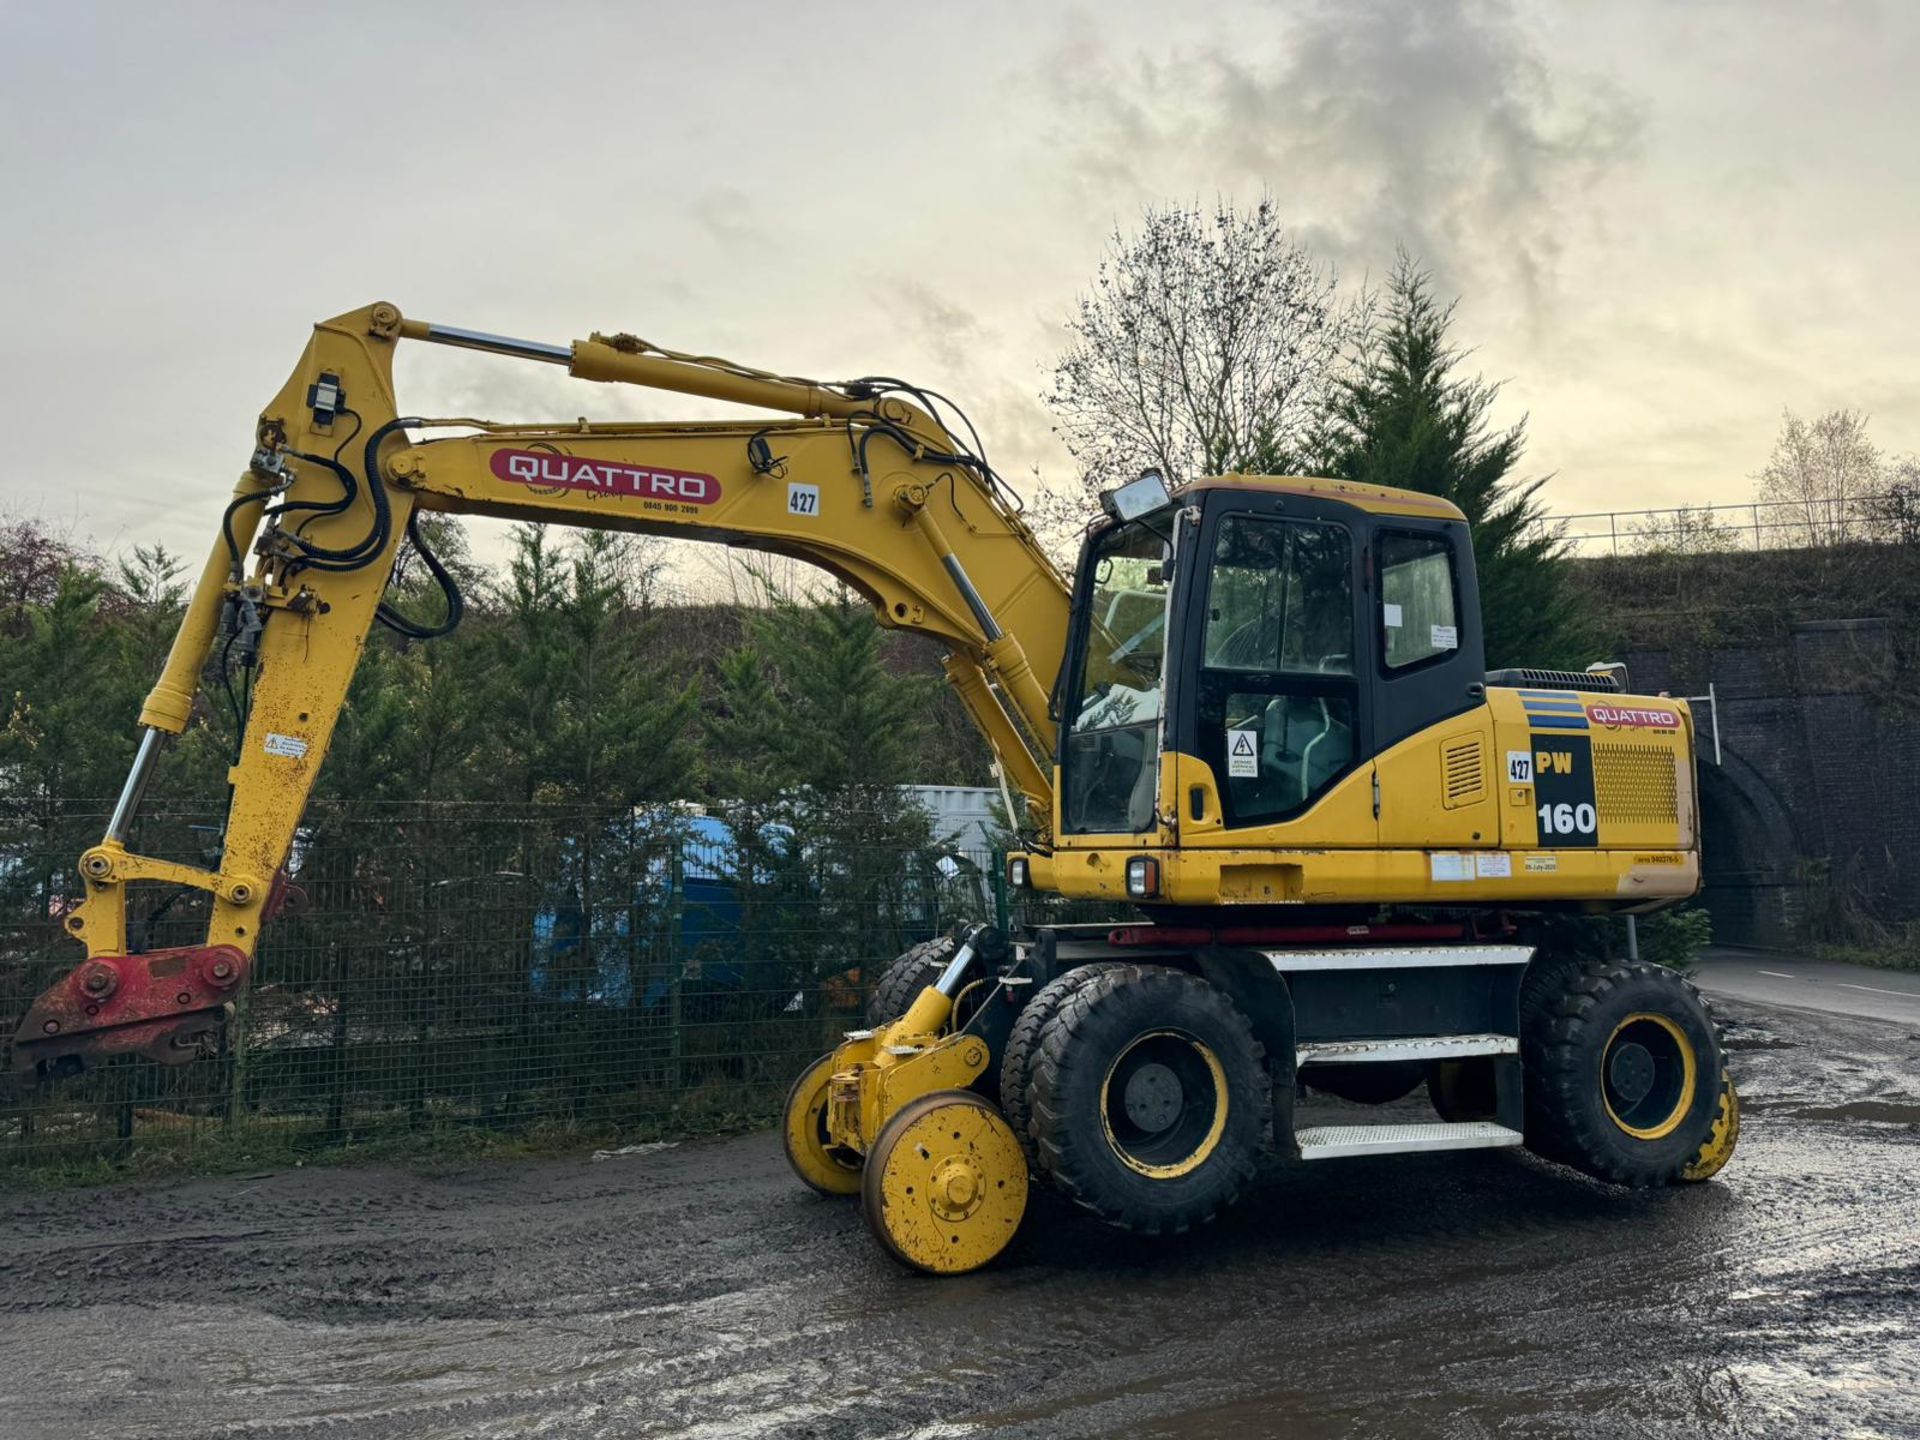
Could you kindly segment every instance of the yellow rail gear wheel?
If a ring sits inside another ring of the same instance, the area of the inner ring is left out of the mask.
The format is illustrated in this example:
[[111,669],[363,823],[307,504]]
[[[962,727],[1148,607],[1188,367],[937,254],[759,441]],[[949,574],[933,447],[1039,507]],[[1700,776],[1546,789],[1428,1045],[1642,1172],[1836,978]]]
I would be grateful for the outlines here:
[[784,1112],[783,1141],[786,1157],[795,1174],[812,1189],[824,1195],[843,1196],[855,1194],[860,1190],[862,1163],[858,1154],[832,1144],[827,1127],[828,1091],[833,1071],[833,1054],[829,1054],[812,1063],[795,1082],[788,1093]]
[[931,1274],[961,1274],[988,1264],[1011,1242],[1025,1213],[1028,1190],[1027,1163],[1010,1127],[989,1102],[969,1090],[937,1091],[909,1103],[888,1120],[872,1147],[861,1183],[864,1216],[882,1245],[904,1264]]
[[1208,1221],[1234,1201],[1253,1175],[1269,1106],[1267,1076],[1248,1021],[1228,996],[1198,976],[1164,966],[1122,965],[1104,970],[1068,995],[1059,1011],[1044,1027],[1032,1074],[1033,1133],[1039,1165],[1057,1188],[1110,1223],[1147,1234],[1178,1233]]
[[1562,991],[1523,1027],[1528,1146],[1538,1153],[1606,1181],[1631,1186],[1666,1185],[1681,1180],[1709,1142],[1721,1107],[1720,1086],[1712,1082],[1724,1069],[1717,1031],[1700,995],[1676,973],[1652,964],[1593,962],[1567,974]]
[[1740,1126],[1740,1102],[1731,1077],[1723,1068],[1721,1075],[1718,1104],[1712,1129],[1706,1141],[1682,1173],[1682,1179],[1689,1182],[1699,1182],[1712,1178],[1729,1162],[1737,1146]]

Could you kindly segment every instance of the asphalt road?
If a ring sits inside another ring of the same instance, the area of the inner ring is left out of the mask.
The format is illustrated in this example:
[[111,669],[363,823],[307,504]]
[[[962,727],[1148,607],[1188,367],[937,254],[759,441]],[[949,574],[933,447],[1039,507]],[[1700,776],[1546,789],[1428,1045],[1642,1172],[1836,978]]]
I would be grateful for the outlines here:
[[1706,954],[1694,975],[1695,984],[1710,995],[1763,1004],[1788,1005],[1830,1013],[1885,1020],[1920,1029],[1920,973],[1889,971],[1780,954],[1714,949]]
[[1036,1211],[1001,1264],[945,1282],[907,1275],[876,1251],[852,1203],[815,1199],[789,1179],[771,1134],[613,1157],[485,1164],[434,1174],[354,1167],[0,1198],[0,1437],[57,1440],[264,1436],[491,1437],[1452,1436],[1920,1436],[1920,1027],[1730,999],[1722,1005],[1747,1117],[1740,1154],[1715,1183],[1646,1195],[1610,1190],[1511,1151],[1336,1161],[1278,1176],[1216,1227],[1178,1242],[1141,1243],[1051,1204]]

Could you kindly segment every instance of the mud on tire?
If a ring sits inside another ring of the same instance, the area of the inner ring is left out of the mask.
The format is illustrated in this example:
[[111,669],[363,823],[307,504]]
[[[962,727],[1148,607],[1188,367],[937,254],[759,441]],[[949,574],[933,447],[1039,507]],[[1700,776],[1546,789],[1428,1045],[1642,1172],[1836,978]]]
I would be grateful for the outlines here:
[[1031,1080],[1032,1132],[1040,1168],[1062,1192],[1109,1223],[1146,1234],[1178,1233],[1208,1221],[1236,1199],[1255,1171],[1269,1100],[1263,1053],[1246,1018],[1225,994],[1198,977],[1169,967],[1121,965],[1106,969],[1069,993],[1057,1013],[1043,1026]]
[[1039,1170],[1032,1130],[1031,1084],[1044,1028],[1058,1013],[1070,995],[1103,972],[1117,967],[1120,962],[1097,962],[1068,971],[1038,989],[1020,1011],[1004,1049],[999,1074],[999,1096],[1003,1114],[1014,1131],[1027,1158],[1030,1169]]
[[1570,974],[1557,999],[1544,999],[1522,1034],[1529,1149],[1603,1180],[1634,1188],[1679,1182],[1710,1136],[1721,1104],[1723,1060],[1718,1033],[1706,1006],[1692,986],[1668,969],[1642,962],[1589,962]]

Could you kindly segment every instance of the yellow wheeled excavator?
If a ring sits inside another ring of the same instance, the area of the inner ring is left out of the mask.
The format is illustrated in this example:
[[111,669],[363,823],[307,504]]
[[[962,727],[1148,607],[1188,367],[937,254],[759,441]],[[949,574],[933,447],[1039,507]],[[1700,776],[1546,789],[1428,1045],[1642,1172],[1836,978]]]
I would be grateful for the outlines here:
[[[945,672],[1032,820],[1009,883],[1128,908],[1127,924],[962,930],[910,950],[879,983],[867,1021],[795,1082],[782,1129],[793,1169],[818,1192],[858,1195],[882,1245],[912,1267],[947,1274],[984,1265],[1014,1236],[1036,1178],[1110,1222],[1154,1234],[1200,1225],[1241,1194],[1261,1161],[1521,1145],[1604,1180],[1636,1187],[1707,1178],[1727,1162],[1739,1107],[1710,1014],[1679,976],[1638,962],[1584,962],[1534,944],[1533,920],[1553,910],[1643,913],[1691,896],[1700,881],[1692,716],[1681,700],[1624,694],[1619,672],[1486,671],[1472,549],[1462,513],[1434,496],[1323,479],[1221,476],[1173,487],[1151,472],[1108,493],[1070,581],[1047,559],[960,413],[939,395],[884,376],[828,384],[662,349],[625,334],[554,346],[420,322],[383,303],[319,323],[295,371],[267,406],[163,672],[144,705],[136,760],[102,840],[79,859],[85,897],[64,920],[87,958],[35,1002],[14,1036],[15,1066],[53,1077],[117,1053],[186,1061],[217,1037],[287,890],[290,845],[375,618],[422,635],[458,620],[457,589],[424,542],[416,517],[434,510],[711,540],[808,560],[866,597],[881,623],[946,645]],[[390,377],[401,342],[457,346],[567,368],[574,377],[708,397],[786,416],[722,422],[526,424],[402,414]],[[143,791],[168,737],[183,731],[216,643],[254,677],[218,867],[204,870],[135,853],[128,843]],[[154,881],[211,894],[204,944],[138,952],[128,945],[127,888]],[[382,602],[399,546],[409,535],[449,597],[442,626],[406,621]],[[1426,1083],[1437,1120],[1358,1124],[1351,1103],[1399,1099]]]

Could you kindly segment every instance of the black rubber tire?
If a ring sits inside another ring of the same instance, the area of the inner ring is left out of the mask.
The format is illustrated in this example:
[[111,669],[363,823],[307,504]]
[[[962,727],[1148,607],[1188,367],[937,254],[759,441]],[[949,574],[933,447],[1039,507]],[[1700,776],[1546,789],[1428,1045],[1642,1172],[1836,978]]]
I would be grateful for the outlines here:
[[1031,1170],[1040,1174],[1032,1131],[1031,1085],[1033,1064],[1037,1058],[1043,1031],[1073,992],[1103,971],[1117,967],[1120,962],[1095,962],[1060,975],[1034,992],[1017,1016],[1002,1056],[999,1077],[999,1096],[1002,1112],[1019,1140]]
[[[1031,1074],[1032,1131],[1041,1170],[1061,1192],[1108,1223],[1144,1234],[1177,1234],[1207,1222],[1235,1200],[1254,1175],[1271,1100],[1262,1051],[1245,1016],[1226,994],[1199,977],[1170,967],[1121,964],[1104,970],[1070,992],[1058,1013],[1044,1026]],[[1107,1117],[1106,1083],[1114,1066],[1138,1040],[1163,1034],[1206,1047],[1220,1067],[1219,1099],[1226,1104],[1210,1149],[1191,1169],[1174,1176],[1154,1176],[1133,1167],[1118,1152]]]
[[1556,1006],[1585,963],[1577,956],[1549,952],[1536,954],[1527,966],[1522,979],[1519,1001],[1519,1020],[1523,1036],[1539,1023],[1548,1010]]
[[1471,1057],[1465,1059],[1431,1062],[1427,1067],[1426,1081],[1431,1102],[1440,1120],[1450,1123],[1494,1120],[1498,1106],[1494,1060],[1489,1057]]
[[889,966],[874,989],[867,1004],[866,1015],[869,1028],[875,1028],[898,1019],[904,1014],[921,991],[936,981],[954,954],[956,944],[952,936],[939,936],[914,946],[895,959]]
[[[1582,965],[1552,1004],[1542,1006],[1521,1036],[1525,1073],[1527,1146],[1539,1154],[1607,1182],[1639,1188],[1677,1184],[1710,1136],[1718,1114],[1724,1061],[1717,1028],[1700,994],[1675,972],[1646,962],[1595,962]],[[1610,1040],[1627,1017],[1642,1013],[1663,1017],[1677,1028],[1695,1064],[1692,1094],[1671,1131],[1654,1139],[1632,1135],[1610,1114],[1603,1091],[1602,1072]]]
[[1372,1105],[1389,1103],[1411,1094],[1425,1080],[1425,1067],[1420,1061],[1372,1063],[1328,1063],[1304,1066],[1299,1073],[1300,1082],[1308,1087],[1350,1102]]

